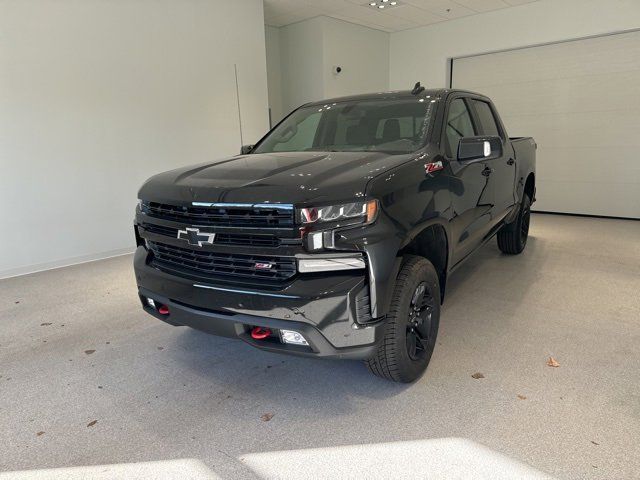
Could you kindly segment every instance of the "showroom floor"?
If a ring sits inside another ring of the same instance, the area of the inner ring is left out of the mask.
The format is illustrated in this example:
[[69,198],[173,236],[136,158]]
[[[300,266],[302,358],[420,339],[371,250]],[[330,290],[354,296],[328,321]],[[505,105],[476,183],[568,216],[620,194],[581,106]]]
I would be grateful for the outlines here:
[[[502,256],[493,241],[450,278],[437,347],[427,374],[414,385],[396,385],[371,376],[361,363],[293,358],[254,350],[245,344],[163,324],[140,310],[129,256],[121,257],[0,281],[0,471],[168,460],[189,459],[175,468],[210,470],[222,478],[252,478],[252,471],[286,470],[297,457],[302,471],[287,473],[288,479],[313,474],[313,468],[326,468],[328,477],[359,476],[348,456],[362,444],[406,441],[406,447],[368,446],[360,452],[373,452],[389,466],[402,451],[412,451],[414,468],[421,472],[416,478],[440,478],[451,465],[435,462],[451,447],[459,468],[464,468],[463,452],[480,463],[495,458],[517,468],[531,467],[561,479],[608,478],[637,478],[640,461],[640,222],[534,214],[531,236],[524,256]],[[318,453],[326,460],[299,460],[300,453],[259,455],[252,454],[318,447],[338,447]],[[561,364],[556,369],[546,365],[550,355]]]

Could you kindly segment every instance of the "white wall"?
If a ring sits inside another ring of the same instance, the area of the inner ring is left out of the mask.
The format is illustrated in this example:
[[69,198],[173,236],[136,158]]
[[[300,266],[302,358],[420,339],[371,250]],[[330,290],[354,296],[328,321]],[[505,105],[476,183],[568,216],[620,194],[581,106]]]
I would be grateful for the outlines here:
[[295,108],[306,102],[323,99],[323,45],[322,22],[319,16],[312,19],[293,24],[280,28],[280,37],[282,76],[282,107],[285,115]]
[[271,122],[274,127],[284,116],[283,108],[282,87],[282,74],[280,38],[280,29],[272,26],[265,26],[265,31],[266,37],[265,41],[266,49],[266,59],[269,107],[271,111]]
[[[386,91],[389,87],[389,33],[322,16],[323,28],[323,40],[324,92],[325,98],[364,93]],[[342,72],[337,75],[333,73],[333,66],[342,66]]]
[[631,29],[640,28],[640,0],[541,0],[516,7],[489,12],[481,15],[461,18],[424,27],[391,34],[390,47],[390,86],[393,90],[410,88],[417,80],[429,87],[448,87],[448,58],[465,56],[499,50],[552,42]]
[[132,220],[138,186],[152,174],[179,166],[237,153],[240,144],[233,63],[238,64],[244,143],[255,141],[268,129],[264,23],[262,0],[207,1],[193,0],[143,0],[113,1],[91,0],[5,0],[0,3],[0,226],[0,277],[131,251],[133,245]]
[[[283,115],[304,103],[332,97],[361,93],[384,91],[388,89],[389,69],[389,34],[384,32],[328,17],[321,16],[279,28],[282,86],[281,94]],[[333,72],[333,67],[340,65],[344,70],[336,76]],[[275,36],[268,35],[267,42],[274,42]],[[268,46],[266,51],[274,51],[275,47]]]

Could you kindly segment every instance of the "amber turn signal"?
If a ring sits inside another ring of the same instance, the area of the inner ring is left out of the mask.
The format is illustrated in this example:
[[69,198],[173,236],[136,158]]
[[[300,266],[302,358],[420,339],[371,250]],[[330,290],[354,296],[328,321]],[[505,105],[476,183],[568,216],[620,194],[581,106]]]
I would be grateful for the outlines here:
[[366,223],[370,223],[371,222],[376,218],[378,209],[378,204],[377,200],[371,200],[367,202],[366,207]]

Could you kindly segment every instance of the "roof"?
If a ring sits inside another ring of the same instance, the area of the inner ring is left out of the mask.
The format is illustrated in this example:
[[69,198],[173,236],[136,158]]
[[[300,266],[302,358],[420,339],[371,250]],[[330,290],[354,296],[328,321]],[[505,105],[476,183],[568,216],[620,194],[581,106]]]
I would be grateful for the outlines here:
[[484,96],[484,95],[464,90],[440,88],[441,89],[426,89],[417,95],[413,95],[410,90],[392,91],[371,93],[331,98],[309,103],[305,106],[322,106],[331,103],[341,103],[354,101],[377,100],[388,100],[414,98],[436,97],[440,97],[446,94],[457,92],[462,92],[475,95]]

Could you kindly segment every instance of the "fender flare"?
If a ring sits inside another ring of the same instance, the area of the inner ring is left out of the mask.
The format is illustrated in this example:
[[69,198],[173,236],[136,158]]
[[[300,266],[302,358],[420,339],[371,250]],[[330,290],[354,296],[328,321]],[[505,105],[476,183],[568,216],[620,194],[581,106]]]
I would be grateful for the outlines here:
[[[389,309],[395,287],[395,281],[404,261],[405,254],[403,251],[416,237],[429,228],[435,226],[442,227],[444,232],[447,245],[447,254],[446,265],[443,274],[445,284],[450,268],[450,258],[452,258],[452,243],[450,240],[450,229],[449,220],[443,217],[434,217],[417,225],[406,233],[399,246],[391,274],[392,281],[386,290],[386,294],[384,299],[382,299],[382,310],[386,313]],[[444,285],[441,285],[442,291],[444,293]],[[442,300],[445,294],[442,294]]]

